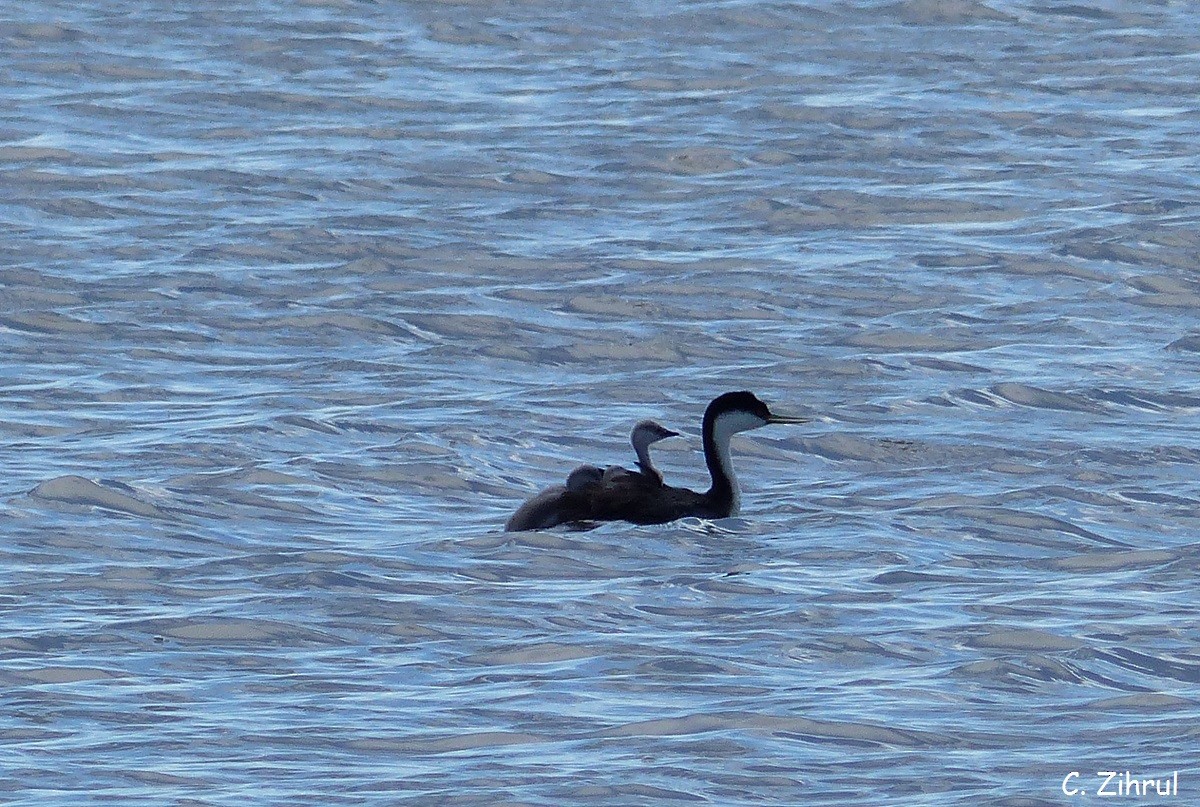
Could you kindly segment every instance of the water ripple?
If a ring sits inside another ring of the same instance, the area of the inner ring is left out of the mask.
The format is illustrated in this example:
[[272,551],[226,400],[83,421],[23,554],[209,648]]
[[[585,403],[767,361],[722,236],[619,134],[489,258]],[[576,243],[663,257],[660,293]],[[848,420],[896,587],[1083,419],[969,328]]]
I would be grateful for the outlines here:
[[[138,9],[90,0],[46,14],[16,8],[0,26],[6,117],[0,129],[0,290],[3,613],[5,796],[14,806],[93,799],[132,804],[614,804],[1061,804],[1063,776],[1099,766],[1194,777],[1200,660],[1194,651],[1200,329],[1194,115],[1196,26],[1186,7],[908,0],[832,5],[653,5],[243,3]],[[654,455],[672,483],[705,486],[698,431],[703,406],[719,391],[748,388],[811,423],[734,440],[745,508],[737,519],[510,534],[499,529],[518,502],[582,462],[629,464],[629,425],[650,416],[684,433]]]

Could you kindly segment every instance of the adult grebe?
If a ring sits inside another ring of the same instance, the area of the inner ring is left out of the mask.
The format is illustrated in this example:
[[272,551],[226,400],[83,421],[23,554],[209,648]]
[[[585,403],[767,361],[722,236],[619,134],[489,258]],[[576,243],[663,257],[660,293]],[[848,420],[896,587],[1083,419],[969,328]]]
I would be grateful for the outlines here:
[[705,459],[712,480],[710,488],[702,493],[683,488],[662,485],[655,489],[648,489],[643,486],[626,484],[623,479],[617,478],[587,490],[590,520],[623,520],[638,524],[664,523],[688,516],[707,518],[723,518],[738,514],[740,507],[740,492],[730,459],[730,438],[736,433],[759,428],[770,424],[803,423],[811,419],[773,414],[765,404],[749,391],[728,392],[713,400],[706,409],[701,426]]
[[[623,520],[638,524],[664,523],[685,517],[722,518],[737,514],[740,507],[740,494],[730,461],[730,439],[734,434],[775,423],[805,423],[810,419],[772,414],[767,406],[749,391],[725,393],[712,401],[706,409],[702,424],[704,455],[712,480],[710,488],[702,493],[661,484],[648,486],[640,474],[616,475],[571,492],[561,487],[556,501],[540,500],[555,489],[545,492],[522,506],[505,527],[509,530],[536,529],[570,521],[591,520]],[[536,503],[545,510],[553,510],[559,518],[551,524],[539,523],[528,517],[517,519]]]
[[598,486],[622,478],[629,485],[657,487],[662,486],[662,474],[653,466],[648,449],[654,443],[679,434],[651,420],[644,420],[635,425],[630,438],[637,457],[638,472],[614,465],[603,469],[593,465],[580,465],[568,475],[565,485],[555,486],[542,491],[524,503],[506,524],[505,531],[518,531],[547,528],[563,523],[588,520],[590,492]]

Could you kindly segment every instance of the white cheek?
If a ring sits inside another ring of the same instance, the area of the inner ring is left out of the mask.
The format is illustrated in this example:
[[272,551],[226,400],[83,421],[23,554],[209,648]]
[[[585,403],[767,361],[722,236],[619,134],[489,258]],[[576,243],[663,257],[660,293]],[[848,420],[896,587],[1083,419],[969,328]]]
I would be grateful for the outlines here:
[[721,415],[716,419],[715,428],[716,436],[728,438],[736,433],[759,428],[768,424],[764,420],[748,412],[742,411],[732,411]]

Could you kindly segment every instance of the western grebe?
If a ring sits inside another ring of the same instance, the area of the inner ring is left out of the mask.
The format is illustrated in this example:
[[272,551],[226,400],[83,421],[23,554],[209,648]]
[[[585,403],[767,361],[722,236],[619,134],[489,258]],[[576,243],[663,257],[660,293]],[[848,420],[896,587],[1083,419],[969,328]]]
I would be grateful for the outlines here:
[[[542,493],[522,506],[505,527],[509,530],[536,529],[572,521],[590,520],[594,521],[623,520],[638,524],[664,523],[685,517],[722,518],[738,514],[740,507],[740,493],[730,460],[730,440],[734,434],[772,424],[809,422],[808,418],[790,417],[773,414],[766,405],[749,391],[721,394],[708,405],[701,423],[705,459],[711,478],[710,488],[703,493],[662,484],[648,485],[641,474],[617,475],[584,486],[576,492],[560,488],[557,496],[551,496],[555,488]],[[536,509],[543,515],[551,512],[560,517],[551,524],[537,523],[535,519],[517,520],[527,508]]]
[[568,475],[565,485],[555,486],[542,491],[524,503],[506,524],[505,531],[519,531],[548,528],[562,523],[588,520],[589,497],[596,487],[623,478],[626,483],[657,487],[662,485],[662,474],[653,466],[648,449],[654,443],[679,434],[651,420],[644,420],[635,425],[630,437],[637,459],[637,472],[615,465],[602,469],[593,465],[580,465]]

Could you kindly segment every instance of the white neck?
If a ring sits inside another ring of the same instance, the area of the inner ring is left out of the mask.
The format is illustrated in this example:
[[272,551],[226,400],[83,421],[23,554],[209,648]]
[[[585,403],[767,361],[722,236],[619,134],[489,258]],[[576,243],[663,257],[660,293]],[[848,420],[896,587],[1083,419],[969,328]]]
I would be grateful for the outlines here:
[[730,515],[737,515],[740,511],[740,487],[732,466],[730,451],[730,442],[733,434],[747,429],[746,424],[739,417],[726,415],[717,419],[714,425],[713,435],[716,460],[721,473],[728,479],[732,490],[732,507]]
[[634,444],[635,451],[638,463],[643,469],[651,469],[652,465],[649,454],[649,443],[640,441]]

